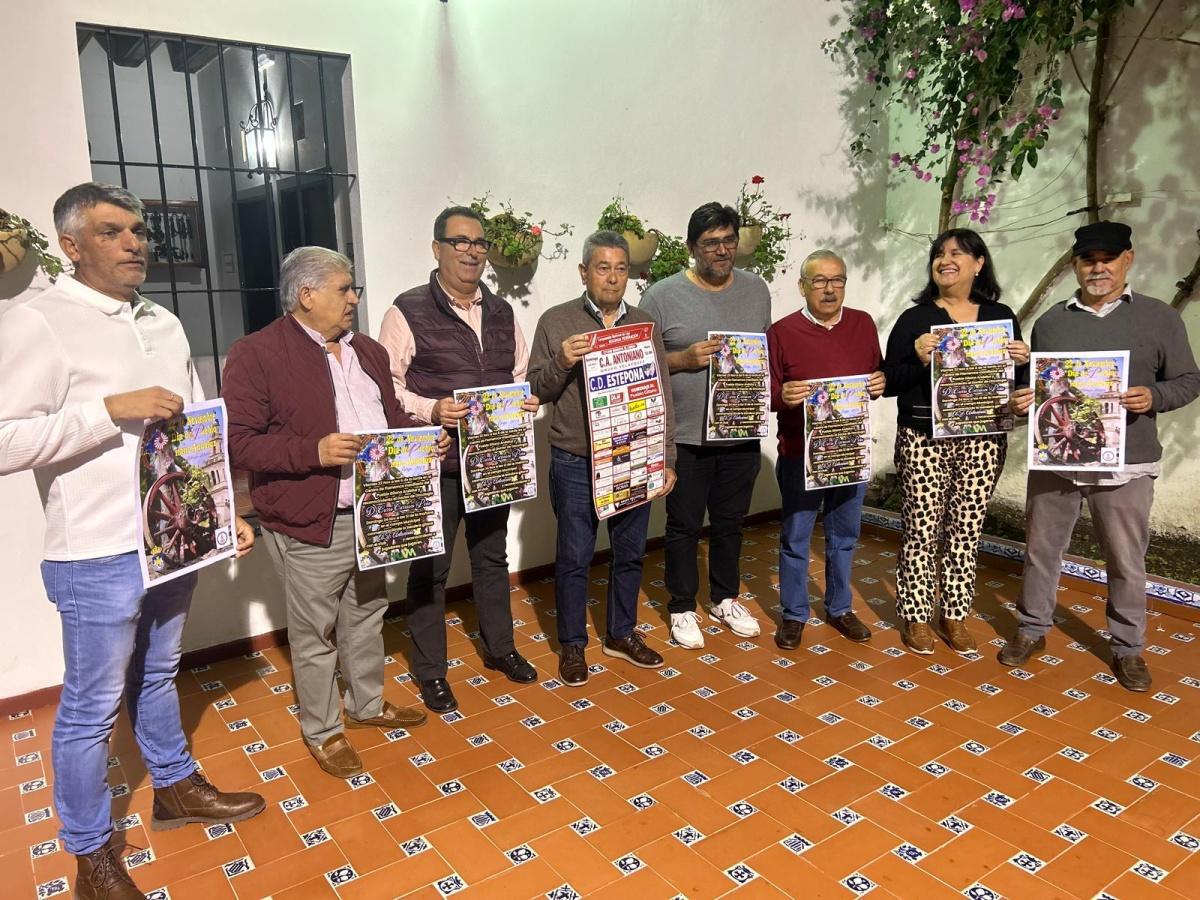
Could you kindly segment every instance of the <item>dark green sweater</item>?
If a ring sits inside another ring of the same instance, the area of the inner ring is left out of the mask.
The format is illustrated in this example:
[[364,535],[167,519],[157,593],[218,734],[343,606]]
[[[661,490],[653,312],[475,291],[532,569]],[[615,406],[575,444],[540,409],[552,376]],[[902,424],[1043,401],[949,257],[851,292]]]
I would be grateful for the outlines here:
[[1185,324],[1177,311],[1162,301],[1133,292],[1131,300],[1121,302],[1117,308],[1102,318],[1084,309],[1067,307],[1067,300],[1056,304],[1038,319],[1032,330],[1031,347],[1034,352],[1068,353],[1082,351],[1130,351],[1128,387],[1149,386],[1152,396],[1152,410],[1144,414],[1127,413],[1125,461],[1131,464],[1156,462],[1161,458],[1162,448],[1157,436],[1156,415],[1182,407],[1200,396],[1200,374],[1190,344]]

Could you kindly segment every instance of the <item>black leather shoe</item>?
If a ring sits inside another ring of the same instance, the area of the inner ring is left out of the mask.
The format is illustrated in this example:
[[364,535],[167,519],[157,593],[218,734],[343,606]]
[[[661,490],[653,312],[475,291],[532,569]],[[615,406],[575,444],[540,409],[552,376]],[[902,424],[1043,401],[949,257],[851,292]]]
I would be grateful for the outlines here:
[[504,656],[497,658],[484,655],[484,668],[503,672],[510,681],[523,684],[534,682],[537,678],[537,673],[534,667],[515,650]]
[[1112,667],[1120,685],[1128,690],[1136,692],[1145,692],[1149,690],[1152,683],[1152,679],[1146,663],[1140,655],[1126,655],[1113,658]]
[[443,678],[439,678],[419,682],[421,699],[429,710],[438,714],[447,713],[458,709],[458,703],[452,692],[448,681]]
[[1045,649],[1045,637],[1033,638],[1019,631],[1012,639],[1008,640],[998,655],[998,661],[1003,665],[1011,667],[1024,665],[1035,654]]
[[559,677],[564,684],[575,687],[586,683],[589,675],[583,647],[576,645],[563,645],[560,652]]
[[780,649],[793,650],[800,646],[805,623],[797,620],[783,620],[775,634],[774,639],[776,644]]
[[827,622],[845,637],[854,642],[868,642],[871,637],[871,631],[865,624],[861,622],[853,612],[848,612],[839,617],[828,617]]

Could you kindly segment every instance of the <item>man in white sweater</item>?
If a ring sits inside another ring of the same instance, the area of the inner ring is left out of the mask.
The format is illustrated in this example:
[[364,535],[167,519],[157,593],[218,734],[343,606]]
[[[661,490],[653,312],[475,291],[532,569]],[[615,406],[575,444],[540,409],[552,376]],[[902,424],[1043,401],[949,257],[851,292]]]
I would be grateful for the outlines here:
[[[154,789],[152,829],[242,820],[261,812],[265,800],[255,793],[219,793],[197,770],[182,729],[175,685],[182,633],[196,579],[193,574],[144,590],[137,551],[140,527],[134,484],[138,446],[146,421],[178,415],[185,402],[203,399],[182,325],[174,315],[136,293],[146,276],[149,249],[141,201],[122,188],[86,182],[67,191],[53,206],[60,247],[74,265],[74,274],[5,314],[0,332],[0,371],[5,373],[6,390],[0,392],[0,475],[33,469],[47,518],[42,573],[48,596],[61,615],[65,666],[64,683],[53,735],[54,800],[64,846],[79,859],[76,898],[142,898],[115,851],[107,771],[108,743],[123,697]],[[239,517],[236,525],[239,556],[251,550],[254,531]]]

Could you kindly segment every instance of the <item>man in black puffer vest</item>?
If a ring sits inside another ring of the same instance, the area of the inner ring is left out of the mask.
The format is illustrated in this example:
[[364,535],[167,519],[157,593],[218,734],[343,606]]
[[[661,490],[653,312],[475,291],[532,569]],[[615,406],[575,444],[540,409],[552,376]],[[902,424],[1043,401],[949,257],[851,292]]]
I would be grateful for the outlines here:
[[[528,346],[510,306],[481,283],[490,243],[484,239],[483,217],[467,206],[445,208],[435,221],[432,249],[437,265],[427,282],[402,293],[384,316],[379,341],[389,350],[394,386],[408,413],[423,421],[446,425],[456,438],[456,422],[467,414],[467,405],[454,403],[453,390],[524,381],[529,357]],[[525,684],[536,680],[536,671],[514,648],[509,592],[507,550],[508,505],[465,513],[462,492],[457,445],[444,457],[441,482],[446,553],[414,562],[410,567],[407,596],[407,618],[414,646],[412,670],[427,708],[441,714],[458,708],[447,680],[447,649],[445,619],[445,586],[452,560],[452,550],[460,521],[465,521],[466,539],[471,561],[474,599],[483,642],[485,667],[502,671],[512,681]],[[525,403],[527,411],[536,411],[539,402],[535,396]]]

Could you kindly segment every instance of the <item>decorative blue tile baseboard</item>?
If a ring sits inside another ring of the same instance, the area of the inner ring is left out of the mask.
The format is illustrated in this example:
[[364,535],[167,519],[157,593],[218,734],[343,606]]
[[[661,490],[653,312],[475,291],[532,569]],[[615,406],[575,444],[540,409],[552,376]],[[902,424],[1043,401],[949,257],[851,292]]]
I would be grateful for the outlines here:
[[[1147,596],[1182,606],[1200,609],[1200,590],[1184,586],[1148,580],[1146,584]],[[991,555],[1023,562],[1025,555],[1024,545],[1017,543],[984,536],[980,543],[980,550]],[[1107,584],[1107,576],[1104,569],[1092,564],[1064,559],[1060,568],[1063,574],[1098,584]],[[901,528],[900,517],[890,512],[865,506],[862,513],[862,522],[899,532]]]

